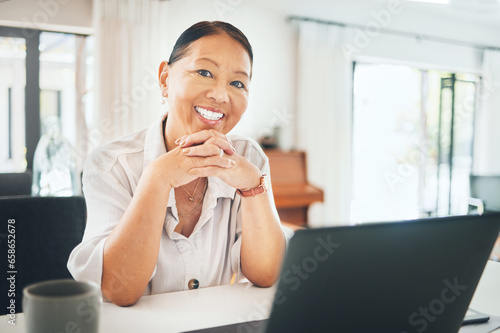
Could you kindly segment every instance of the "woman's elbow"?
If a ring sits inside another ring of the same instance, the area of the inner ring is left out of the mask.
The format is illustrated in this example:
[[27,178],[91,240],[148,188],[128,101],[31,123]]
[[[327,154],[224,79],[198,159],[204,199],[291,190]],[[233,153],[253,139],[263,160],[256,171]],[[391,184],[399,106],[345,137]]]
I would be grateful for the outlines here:
[[128,286],[121,284],[110,284],[107,280],[103,278],[101,285],[102,295],[107,299],[116,305],[125,307],[133,305],[139,300],[143,293],[144,292],[139,292],[139,288],[133,288],[132,286]]
[[263,279],[259,281],[257,281],[255,282],[254,285],[262,288],[267,288],[272,286],[276,283],[277,279]]
[[245,276],[250,282],[256,286],[264,288],[270,287],[272,286],[278,281],[279,277],[279,271],[273,272],[260,272],[256,274],[245,274],[245,270],[242,270]]
[[117,296],[114,300],[110,299],[113,303],[121,307],[126,307],[134,305],[139,299],[140,298],[133,299],[129,299],[118,297]]
[[132,293],[124,291],[122,292],[113,292],[108,289],[104,287],[102,287],[102,292],[105,297],[110,301],[115,304],[122,307],[132,306],[133,305],[140,299],[141,295],[133,295]]

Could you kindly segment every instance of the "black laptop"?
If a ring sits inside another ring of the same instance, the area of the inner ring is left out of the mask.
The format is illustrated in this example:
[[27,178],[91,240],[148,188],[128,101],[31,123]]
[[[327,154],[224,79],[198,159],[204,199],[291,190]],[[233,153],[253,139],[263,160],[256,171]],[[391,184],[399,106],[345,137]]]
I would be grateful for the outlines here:
[[500,212],[481,216],[460,216],[374,224],[302,230],[298,231],[290,241],[269,319],[199,330],[193,332],[339,332],[454,333],[458,331],[500,230]]

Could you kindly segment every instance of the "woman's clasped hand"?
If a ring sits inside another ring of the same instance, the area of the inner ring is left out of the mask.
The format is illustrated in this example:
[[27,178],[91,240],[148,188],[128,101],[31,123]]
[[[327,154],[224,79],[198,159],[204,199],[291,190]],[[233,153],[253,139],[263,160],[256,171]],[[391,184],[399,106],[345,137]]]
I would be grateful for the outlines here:
[[261,175],[259,169],[244,157],[237,153],[230,140],[223,134],[215,130],[204,130],[199,132],[183,136],[176,140],[177,147],[163,156],[168,164],[173,164],[178,166],[175,170],[175,175],[172,168],[168,168],[170,175],[170,185],[175,188],[190,182],[199,177],[218,177],[226,183],[231,186],[238,189],[243,189],[252,188],[258,186]]

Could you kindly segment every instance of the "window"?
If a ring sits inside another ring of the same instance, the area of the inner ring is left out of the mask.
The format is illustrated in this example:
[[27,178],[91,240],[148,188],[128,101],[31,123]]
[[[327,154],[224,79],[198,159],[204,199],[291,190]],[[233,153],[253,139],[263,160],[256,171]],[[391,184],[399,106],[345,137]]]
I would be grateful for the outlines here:
[[353,222],[383,221],[466,213],[469,188],[468,178],[472,168],[472,152],[476,86],[479,80],[477,75],[421,70],[405,66],[356,63],[354,72],[353,157],[353,200],[351,210]]
[[64,136],[75,146],[78,126],[76,114],[90,108],[92,99],[92,70],[93,62],[92,53],[93,37],[63,33],[0,27],[0,75],[2,79],[0,86],[0,172],[21,172],[32,168],[33,155],[39,139],[43,131],[43,122],[52,115],[59,118]]
[[0,172],[13,171],[22,171],[26,169],[25,152],[24,110],[26,67],[26,43],[24,38],[4,37],[0,36],[0,77],[2,77],[0,83]]

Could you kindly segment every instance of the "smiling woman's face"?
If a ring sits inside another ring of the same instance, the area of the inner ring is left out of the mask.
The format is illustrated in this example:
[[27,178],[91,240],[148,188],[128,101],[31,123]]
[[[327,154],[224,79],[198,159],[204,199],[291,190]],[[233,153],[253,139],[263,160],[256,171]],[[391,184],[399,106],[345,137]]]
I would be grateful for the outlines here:
[[175,140],[181,136],[207,129],[214,129],[226,135],[240,120],[247,107],[248,101],[248,90],[250,82],[251,63],[249,55],[243,46],[225,33],[215,35],[202,37],[190,45],[185,56],[170,66],[163,65],[163,71],[160,67],[160,83],[162,87],[162,94],[167,98],[170,110],[167,121],[167,133],[168,141]]

